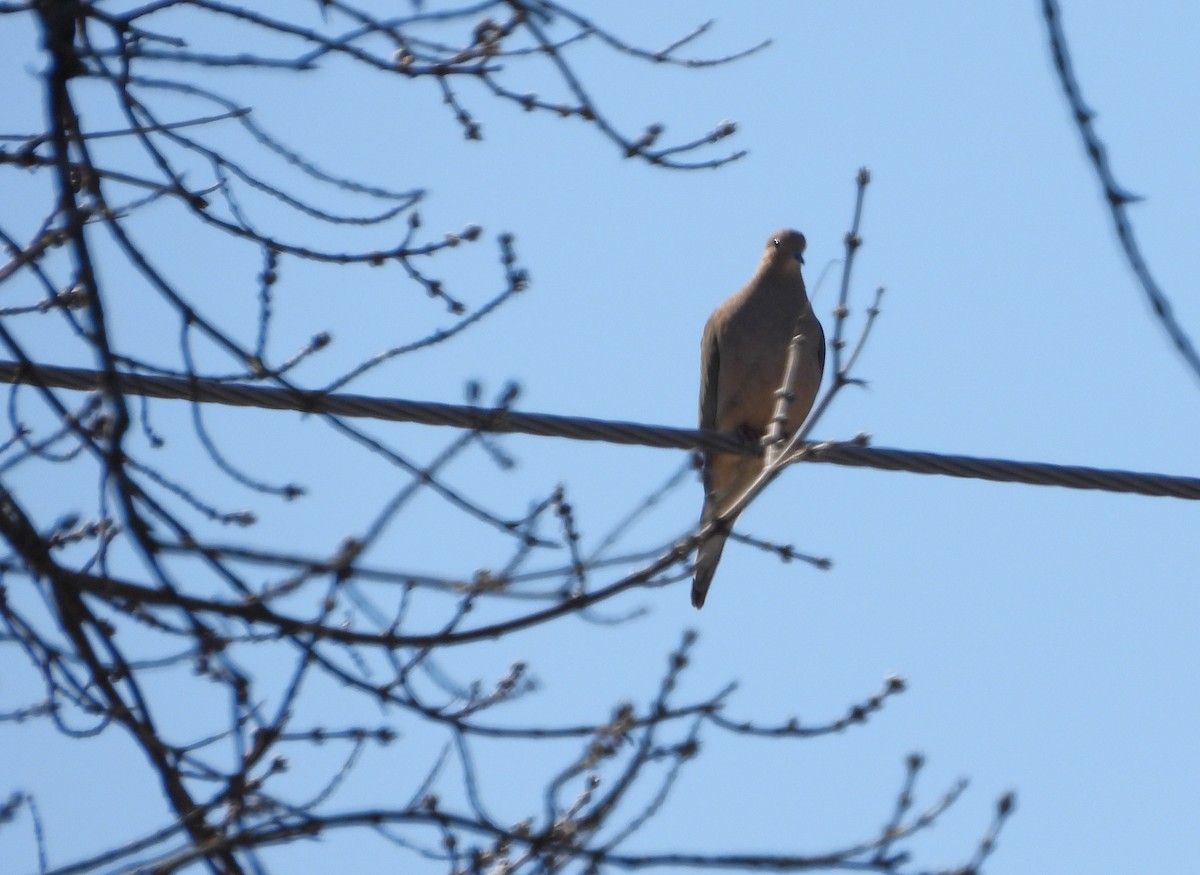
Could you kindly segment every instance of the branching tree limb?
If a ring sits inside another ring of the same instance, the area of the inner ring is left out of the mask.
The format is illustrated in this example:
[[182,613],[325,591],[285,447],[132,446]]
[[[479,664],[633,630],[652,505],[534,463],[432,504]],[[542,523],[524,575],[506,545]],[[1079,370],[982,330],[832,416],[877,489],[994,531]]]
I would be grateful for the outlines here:
[[[37,22],[45,129],[3,134],[0,170],[34,178],[43,197],[2,215],[0,352],[15,362],[94,366],[106,376],[91,396],[46,385],[12,388],[6,405],[10,433],[0,445],[0,650],[37,681],[38,696],[2,706],[0,725],[37,719],[70,738],[123,733],[163,792],[160,821],[129,824],[131,836],[106,849],[58,851],[63,832],[37,815],[36,789],[3,788],[0,829],[15,830],[24,811],[34,822],[42,872],[268,872],[278,846],[368,833],[389,844],[397,864],[451,873],[665,868],[911,871],[907,847],[959,796],[960,785],[917,807],[918,759],[910,760],[889,820],[852,845],[809,854],[643,852],[629,842],[669,806],[679,777],[715,738],[797,741],[858,728],[906,688],[898,676],[823,722],[768,721],[737,713],[732,685],[701,692],[683,684],[696,641],[687,634],[646,689],[634,682],[626,700],[552,718],[537,708],[535,666],[521,660],[497,666],[489,644],[569,619],[603,625],[637,615],[620,596],[679,580],[697,533],[612,556],[636,520],[684,475],[636,502],[612,533],[588,543],[567,489],[559,487],[498,510],[454,480],[452,470],[470,452],[503,469],[512,464],[486,434],[468,430],[426,460],[394,433],[383,438],[348,416],[318,415],[345,455],[360,451],[389,495],[350,522],[339,506],[314,509],[333,531],[326,544],[260,542],[255,529],[284,503],[309,501],[302,472],[275,480],[244,457],[253,440],[287,460],[287,440],[268,430],[249,439],[198,402],[191,404],[190,443],[165,428],[159,402],[125,396],[118,372],[331,392],[431,345],[469,340],[469,330],[519,295],[530,283],[510,234],[496,235],[494,285],[484,293],[451,286],[441,267],[490,238],[475,224],[433,235],[420,217],[426,191],[387,186],[322,166],[267,129],[236,87],[245,74],[291,76],[298,86],[334,65],[384,78],[386,87],[438,99],[468,141],[485,137],[475,109],[485,100],[588,125],[622,156],[669,169],[718,168],[744,153],[724,150],[734,124],[669,144],[659,122],[633,133],[596,100],[573,58],[585,45],[619,60],[691,68],[732,63],[764,45],[703,59],[685,55],[711,28],[704,24],[658,51],[640,47],[560,3],[505,0],[382,16],[367,4],[327,0],[277,11],[210,0],[167,0],[119,8],[94,1],[0,3],[0,18]],[[384,351],[301,379],[336,346],[329,331],[278,353],[284,279],[321,265],[393,271],[420,311],[428,299],[454,319],[449,328],[411,334]],[[452,522],[432,533],[448,549],[477,540],[500,545],[489,567],[464,574],[422,574],[363,562],[401,525],[421,529],[420,501],[448,509]],[[208,288],[179,267],[159,225],[214,260],[256,265],[236,288]],[[398,759],[405,767],[391,805],[363,801],[348,788],[367,765]],[[535,749],[546,776],[521,775],[500,801],[483,763]],[[1006,802],[971,864],[978,868],[1012,807]],[[838,369],[838,387],[850,384],[857,348]],[[489,400],[502,410],[517,400],[515,386]],[[243,492],[262,502],[252,510],[228,505]],[[521,88],[532,76],[545,93]]]

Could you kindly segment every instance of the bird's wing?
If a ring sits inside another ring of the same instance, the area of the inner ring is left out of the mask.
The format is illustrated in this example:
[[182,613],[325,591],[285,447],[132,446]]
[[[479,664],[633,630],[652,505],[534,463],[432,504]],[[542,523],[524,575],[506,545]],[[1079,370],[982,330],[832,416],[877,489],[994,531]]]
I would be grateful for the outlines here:
[[818,365],[819,373],[823,375],[824,371],[826,356],[826,340],[823,326],[813,313],[813,320],[816,324],[818,341]]
[[714,320],[710,319],[704,330],[701,343],[701,373],[699,403],[699,425],[701,429],[712,430],[716,428],[718,400],[718,381],[720,365],[720,357]]

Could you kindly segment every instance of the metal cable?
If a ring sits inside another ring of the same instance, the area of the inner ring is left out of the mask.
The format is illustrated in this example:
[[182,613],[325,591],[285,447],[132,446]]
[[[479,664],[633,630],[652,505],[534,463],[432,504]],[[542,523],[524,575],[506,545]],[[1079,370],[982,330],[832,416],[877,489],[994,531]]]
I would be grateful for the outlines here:
[[[655,447],[729,452],[753,455],[761,453],[761,447],[713,432],[584,418],[344,394],[333,394],[224,382],[122,373],[118,375],[119,390],[126,394],[209,403],[447,426],[491,432],[519,433]],[[1200,500],[1200,478],[941,454],[865,446],[860,442],[813,442],[799,451],[803,460],[849,466],[967,478]],[[0,382],[95,392],[104,386],[105,374],[94,370],[0,362]]]

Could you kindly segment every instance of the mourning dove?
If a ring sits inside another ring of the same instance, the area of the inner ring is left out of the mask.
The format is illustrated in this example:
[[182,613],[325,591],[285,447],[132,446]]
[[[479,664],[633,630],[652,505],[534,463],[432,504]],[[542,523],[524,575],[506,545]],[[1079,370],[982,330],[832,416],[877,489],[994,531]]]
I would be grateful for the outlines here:
[[[754,275],[744,287],[720,305],[709,318],[702,335],[699,421],[701,429],[735,433],[744,439],[761,440],[769,424],[784,376],[789,344],[796,333],[802,336],[786,426],[787,435],[794,434],[810,411],[822,378],[825,355],[824,332],[808,300],[800,268],[806,240],[798,231],[784,229],[770,236]],[[705,494],[701,525],[708,524],[734,504],[763,469],[763,458],[755,456],[705,453],[703,471]],[[734,517],[698,547],[691,598],[694,608],[702,608]]]

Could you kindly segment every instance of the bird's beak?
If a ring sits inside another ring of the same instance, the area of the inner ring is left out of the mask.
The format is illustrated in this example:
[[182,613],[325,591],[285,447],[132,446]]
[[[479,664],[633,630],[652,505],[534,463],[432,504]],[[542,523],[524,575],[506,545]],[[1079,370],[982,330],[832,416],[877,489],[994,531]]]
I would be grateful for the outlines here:
[[799,264],[803,265],[805,262],[802,253],[797,253],[795,257]]

